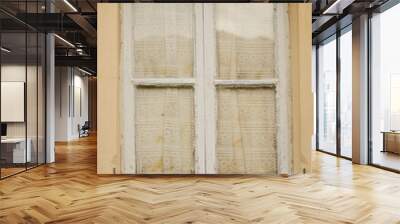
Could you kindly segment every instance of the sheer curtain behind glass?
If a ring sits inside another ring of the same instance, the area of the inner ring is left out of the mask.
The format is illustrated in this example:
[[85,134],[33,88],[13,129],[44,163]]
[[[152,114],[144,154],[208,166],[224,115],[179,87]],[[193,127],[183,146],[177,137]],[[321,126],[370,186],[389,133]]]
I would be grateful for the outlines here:
[[351,30],[343,34],[340,38],[340,66],[341,70],[340,87],[340,109],[341,131],[341,155],[347,157],[352,157],[352,34]]
[[[371,101],[372,107],[371,116],[372,126],[371,124],[373,154],[372,155],[372,163],[393,169],[400,170],[400,155],[388,152],[381,152],[384,148],[383,142],[383,136],[382,132],[396,131],[400,131],[400,105],[399,101],[400,91],[400,67],[399,58],[400,46],[399,42],[400,38],[400,33],[397,27],[400,20],[400,5],[397,5],[384,12],[373,16],[371,20],[372,26],[372,53],[372,77],[371,84],[372,88],[371,95]],[[397,134],[389,135],[387,143],[398,144],[398,139]]]
[[318,105],[319,109],[318,124],[318,146],[320,150],[326,151],[332,153],[336,153],[336,39],[319,46],[318,51],[319,56],[318,87]]

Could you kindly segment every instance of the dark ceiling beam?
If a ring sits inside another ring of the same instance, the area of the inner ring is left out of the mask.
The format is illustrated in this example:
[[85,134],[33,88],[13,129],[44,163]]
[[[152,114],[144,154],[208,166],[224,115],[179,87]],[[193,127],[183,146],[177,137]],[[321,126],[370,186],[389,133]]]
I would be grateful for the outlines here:
[[65,14],[61,13],[26,13],[20,13],[16,15],[18,19],[28,24],[32,27],[43,32],[53,32],[76,31],[80,31],[83,29],[78,25],[69,17]]
[[16,23],[20,24],[27,27],[24,28],[28,28],[34,30],[35,30],[35,27],[31,26],[30,24],[26,22],[26,17],[22,18],[19,17],[18,14],[16,15],[6,10],[7,9],[0,8],[0,14],[4,16],[5,19],[11,19]]
[[92,3],[90,0],[86,0],[87,4],[92,8],[94,12],[97,12],[96,8]]
[[91,70],[96,70],[97,65],[97,61],[95,57],[87,56],[55,56],[55,65],[58,66],[74,66],[87,67],[93,69]]
[[[337,4],[335,5],[331,4],[313,12],[314,15],[313,18],[314,21],[312,27],[313,35],[313,44],[317,44],[335,34],[337,30],[340,30],[347,26],[351,24],[353,18],[360,16],[362,14],[367,13],[388,0],[339,0],[341,1],[336,0]],[[329,12],[329,15],[322,13],[324,12]],[[396,1],[400,1],[400,0],[393,0]]]
[[337,20],[329,26],[325,28],[319,33],[315,35],[313,33],[313,41],[312,39],[313,44],[318,44],[322,42],[332,36],[336,34],[337,30],[341,30],[348,26],[352,24],[353,15],[349,15],[351,14],[345,16],[339,20]]
[[327,23],[335,18],[335,16],[318,16],[320,17],[315,17],[317,18],[315,22],[313,22],[312,27],[312,32],[314,33],[319,31],[320,30],[324,29],[324,27],[331,26],[328,24],[327,26]]
[[276,3],[308,3],[312,1],[310,0],[101,0],[97,2],[100,3],[242,3],[255,2]]
[[86,19],[86,18],[79,14],[68,14],[67,16],[83,29],[90,37],[96,39],[97,37],[97,32],[96,28],[93,27]]
[[24,24],[17,22],[13,19],[7,18],[4,18],[0,19],[0,24],[2,33],[3,32],[17,32],[19,31],[24,32],[26,28],[26,27]]
[[324,14],[342,14],[345,9],[353,3],[356,1],[354,0],[337,0],[335,1],[334,1],[330,4],[324,9],[322,10]]

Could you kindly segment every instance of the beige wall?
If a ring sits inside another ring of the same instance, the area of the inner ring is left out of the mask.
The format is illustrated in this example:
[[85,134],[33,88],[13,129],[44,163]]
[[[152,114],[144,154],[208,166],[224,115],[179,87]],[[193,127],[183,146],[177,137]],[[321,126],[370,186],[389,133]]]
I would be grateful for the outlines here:
[[302,173],[304,170],[308,173],[311,169],[311,153],[312,147],[313,121],[313,106],[312,83],[311,57],[312,53],[311,20],[311,3],[307,3],[295,4],[289,4],[290,43],[291,55],[291,65],[293,100],[293,121],[293,173]]
[[[117,174],[121,173],[121,161],[119,115],[119,96],[120,34],[119,4],[102,3],[98,5],[98,106],[98,152],[97,156],[98,162],[98,174]],[[293,101],[292,105],[293,115],[292,121],[293,145],[293,174],[311,171],[311,156],[313,124],[313,106],[312,85],[311,62],[311,3],[306,4],[289,4],[290,42],[290,49],[292,81],[292,95]]]
[[119,4],[101,3],[98,6],[98,61],[98,76],[97,80],[98,86],[98,102],[97,107],[98,123],[97,142],[98,146],[97,161],[97,173],[102,174],[121,173],[120,142],[119,111],[119,73],[120,51],[120,29]]

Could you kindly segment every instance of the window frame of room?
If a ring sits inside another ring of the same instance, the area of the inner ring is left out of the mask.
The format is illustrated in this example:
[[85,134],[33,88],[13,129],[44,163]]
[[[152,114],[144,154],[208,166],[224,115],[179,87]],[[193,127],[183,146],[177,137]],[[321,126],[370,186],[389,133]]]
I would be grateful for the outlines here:
[[[2,169],[0,166],[0,181],[16,175],[38,167],[47,164],[47,144],[48,146],[47,137],[47,46],[48,42],[47,37],[48,37],[48,33],[37,29],[33,27],[19,19],[15,17],[10,13],[2,9],[2,13],[4,13],[14,19],[18,22],[20,22],[23,27],[24,25],[24,30],[21,30],[21,33],[25,34],[25,96],[24,109],[25,137],[24,135],[25,143],[25,169],[6,176],[2,176]],[[32,166],[28,167],[27,160],[27,142],[28,136],[27,129],[28,125],[27,110],[27,82],[28,50],[28,33],[33,33],[36,37],[36,74],[36,105],[36,135],[35,137],[37,141],[36,156],[36,163]],[[45,60],[42,64],[42,79],[44,91],[43,92],[42,107],[44,115],[42,120],[43,124],[43,148],[43,161],[41,164],[39,161],[39,115],[38,110],[39,112],[39,84],[38,80],[39,70],[39,52],[44,53],[41,60]],[[0,44],[1,42],[1,38],[3,33],[16,33],[19,31],[9,32],[0,30]],[[38,0],[32,3],[36,3],[36,10],[39,14],[39,2],[43,2]],[[27,1],[25,5],[25,11],[24,13],[26,18],[28,12],[27,7]],[[0,54],[0,69],[2,66],[2,57]],[[44,45],[40,46],[44,49],[39,49],[39,41]],[[48,7],[46,7],[45,12],[48,12]],[[0,70],[0,82],[1,80],[1,68]],[[0,156],[1,154],[1,144],[0,146]],[[0,108],[1,111],[1,105]]]
[[[316,98],[316,136],[315,140],[316,144],[316,151],[322,152],[331,155],[346,159],[351,161],[352,158],[342,155],[341,150],[341,117],[340,119],[341,110],[340,106],[341,100],[340,94],[341,76],[341,65],[340,61],[341,59],[340,50],[340,46],[341,36],[348,32],[352,32],[352,22],[344,27],[338,30],[331,35],[321,40],[320,39],[316,45],[315,55],[316,61],[315,66]],[[335,60],[336,66],[336,153],[329,152],[319,147],[319,112],[320,108],[319,101],[320,80],[319,69],[320,59],[319,52],[319,48],[322,43],[327,43],[331,41],[336,41],[336,62]]]
[[[126,7],[122,8],[123,17],[121,18],[122,28],[121,36],[123,37],[121,54],[123,59],[121,67],[121,95],[120,108],[122,133],[130,134],[121,134],[121,154],[122,174],[137,174],[136,159],[136,149],[130,146],[135,145],[135,137],[134,119],[135,104],[125,105],[124,94],[134,92],[138,86],[172,86],[181,85],[193,87],[195,108],[201,108],[195,111],[195,129],[197,137],[195,141],[195,174],[217,174],[216,147],[217,130],[216,126],[217,108],[216,86],[237,86],[249,88],[262,86],[275,89],[276,109],[284,114],[276,117],[276,150],[277,174],[289,175],[293,173],[292,156],[292,142],[286,143],[288,139],[292,139],[291,120],[287,114],[291,105],[287,88],[291,87],[291,77],[282,75],[286,73],[290,75],[290,68],[281,68],[289,62],[290,49],[278,47],[289,43],[290,38],[275,38],[286,29],[290,33],[289,18],[281,18],[288,26],[278,26],[274,20],[275,51],[282,59],[275,65],[275,69],[279,69],[274,78],[255,80],[218,80],[216,68],[216,41],[214,25],[214,4],[194,3],[194,38],[195,52],[194,63],[201,66],[194,66],[193,78],[166,78],[138,79],[132,77],[134,64],[132,66],[133,51],[129,50],[133,45],[131,38],[132,29],[122,21],[132,21],[132,13]],[[205,119],[205,108],[213,107],[214,112],[206,112],[209,119]],[[279,11],[283,11],[287,8],[277,5],[273,7]],[[205,90],[205,85],[211,85],[214,87]],[[205,58],[203,53],[210,56]],[[131,64],[131,66],[124,66],[124,64]],[[281,155],[285,151],[287,156]],[[206,126],[209,131],[205,132]],[[280,84],[287,82],[287,85]]]
[[367,113],[368,121],[368,144],[367,163],[368,165],[379,168],[385,170],[397,173],[400,173],[400,170],[395,169],[374,163],[373,160],[373,141],[372,118],[372,95],[373,91],[372,84],[372,75],[373,70],[372,66],[373,62],[372,60],[373,56],[373,50],[372,46],[373,38],[372,31],[373,33],[372,20],[377,14],[381,14],[395,6],[397,6],[400,2],[397,0],[389,0],[378,7],[368,11],[368,32],[367,36],[368,42],[367,66],[368,66],[367,70],[368,84],[367,90],[368,94],[368,103],[367,107],[368,107]]

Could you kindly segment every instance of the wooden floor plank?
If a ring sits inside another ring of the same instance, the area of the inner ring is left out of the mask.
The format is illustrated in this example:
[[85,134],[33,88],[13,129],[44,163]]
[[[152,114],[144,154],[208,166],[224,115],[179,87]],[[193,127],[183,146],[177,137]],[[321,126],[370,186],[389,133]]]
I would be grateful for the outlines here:
[[56,163],[40,167],[0,181],[0,223],[386,223],[400,223],[400,175],[368,166],[353,165],[348,161],[317,152],[313,153],[313,173],[286,178],[269,176],[170,176],[97,176],[96,171],[96,137],[93,136],[66,144],[56,144]]

